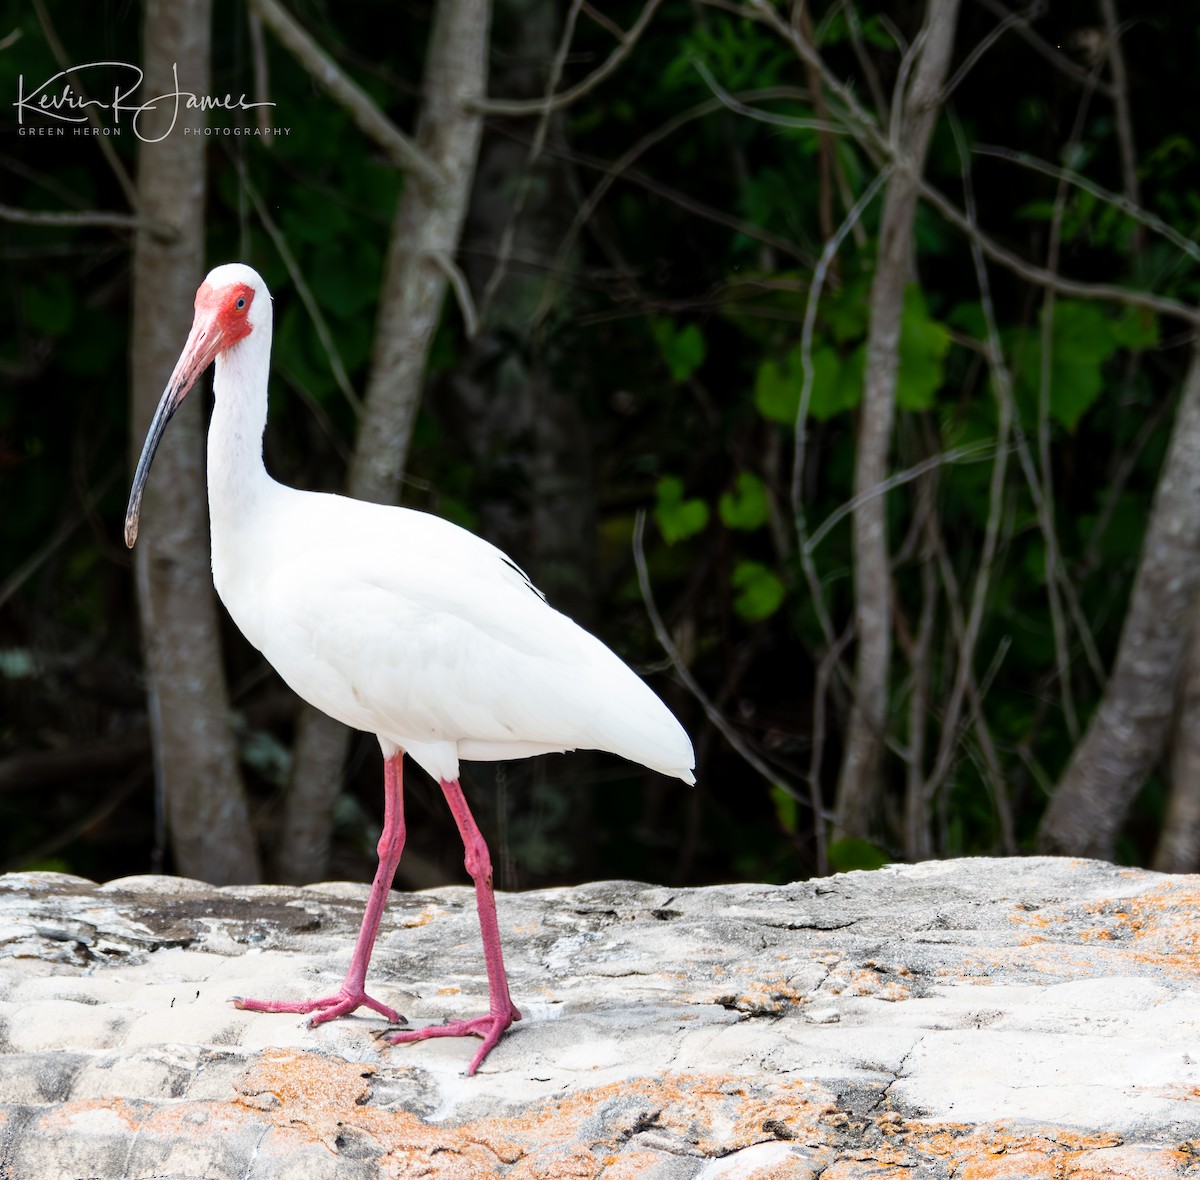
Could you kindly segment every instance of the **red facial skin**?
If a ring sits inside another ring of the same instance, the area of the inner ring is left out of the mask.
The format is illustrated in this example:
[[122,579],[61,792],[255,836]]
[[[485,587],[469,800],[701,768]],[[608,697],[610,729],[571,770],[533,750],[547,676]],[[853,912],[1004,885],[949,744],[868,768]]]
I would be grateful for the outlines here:
[[217,289],[204,282],[196,293],[195,315],[191,331],[152,421],[135,474],[126,515],[125,538],[127,546],[132,548],[137,536],[142,495],[153,458],[169,420],[201,373],[214,361],[218,354],[248,336],[253,331],[248,316],[256,293],[247,284],[235,283]]
[[[241,340],[251,332],[249,314],[255,295],[254,290],[246,284],[234,284],[217,289],[204,282],[198,289],[194,304],[197,324],[204,317],[219,342],[215,351],[220,351]],[[237,307],[239,298],[245,302],[241,308]]]

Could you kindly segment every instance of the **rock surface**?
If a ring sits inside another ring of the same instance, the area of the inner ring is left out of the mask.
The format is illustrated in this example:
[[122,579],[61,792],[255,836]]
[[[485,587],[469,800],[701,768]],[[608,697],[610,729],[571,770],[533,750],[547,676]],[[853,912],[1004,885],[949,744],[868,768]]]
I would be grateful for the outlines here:
[[[231,994],[295,997],[334,989],[345,968],[367,889],[357,886],[222,888],[171,878],[128,878],[100,886],[75,877],[39,873],[0,876],[0,1176],[5,1180],[227,1180],[465,1177],[739,1180],[887,1178],[1200,1178],[1200,877],[1169,877],[1095,862],[1050,859],[941,861],[781,886],[743,885],[677,890],[616,881],[497,898],[514,999],[525,1014],[472,1079],[462,1075],[476,1041],[439,1040],[390,1048],[373,1037],[385,1022],[367,1014],[308,1029],[302,1017],[241,1012],[226,1002]],[[372,968],[373,993],[418,1024],[485,1010],[487,992],[471,891],[455,888],[392,896]]]

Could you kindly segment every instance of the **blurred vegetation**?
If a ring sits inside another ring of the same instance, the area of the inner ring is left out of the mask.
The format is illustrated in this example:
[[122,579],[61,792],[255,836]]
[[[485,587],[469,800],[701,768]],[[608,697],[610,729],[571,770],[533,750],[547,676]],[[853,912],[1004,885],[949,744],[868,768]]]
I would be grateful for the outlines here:
[[[594,629],[656,684],[695,738],[699,760],[695,792],[608,758],[574,756],[506,766],[477,808],[508,888],[615,875],[677,883],[795,879],[816,870],[812,798],[830,807],[848,694],[836,676],[816,708],[826,636],[801,560],[791,509],[794,425],[805,378],[803,323],[823,240],[821,205],[833,198],[835,229],[878,171],[848,138],[821,134],[803,65],[773,30],[723,5],[669,1],[614,76],[569,107],[560,143],[580,205],[604,185],[572,248],[575,261],[538,260],[559,285],[533,314],[555,381],[578,396],[589,426],[598,501]],[[161,865],[130,563],[120,540],[128,477],[129,231],[118,226],[1,223],[0,402],[0,868],[54,867],[101,880]],[[1014,818],[1017,847],[1028,847],[1048,794],[1097,698],[1115,646],[1187,356],[1185,326],[1142,309],[1061,296],[1047,308],[1039,289],[996,266],[990,269],[997,332],[1012,371],[1019,430],[1035,451],[1044,404],[1056,537],[1087,633],[1073,621],[1061,677],[1046,577],[1046,537],[1026,472],[1009,456],[999,538],[974,665],[1003,778],[991,783],[969,720],[953,738],[953,764],[929,806],[938,856],[1002,851],[996,789]],[[339,362],[358,389],[368,364],[382,261],[400,177],[270,36],[265,39],[274,138],[212,136],[208,261],[246,260],[262,273],[275,296],[276,337],[266,463],[280,480],[311,489],[340,489],[356,415],[335,374]],[[1041,266],[1055,234],[1064,274],[1197,301],[1195,253],[1149,229],[1100,194],[981,147],[993,145],[1082,174],[1106,193],[1122,191],[1120,151],[1096,3],[1062,2],[1039,10],[1032,35],[1071,68],[1063,70],[1015,30],[996,38],[957,81],[934,138],[926,175],[961,206],[963,165],[969,168],[979,222],[992,238]],[[913,474],[889,495],[899,654],[894,682],[895,750],[908,742],[905,643],[917,630],[932,555],[922,537],[921,494],[932,498],[944,547],[935,577],[969,587],[986,523],[999,422],[985,358],[988,325],[965,237],[922,205],[902,333],[894,470]],[[814,312],[803,499],[809,552],[836,635],[852,614],[849,513],[879,202],[872,201],[843,239]],[[1200,175],[1191,81],[1200,32],[1193,5],[1128,12],[1123,34],[1142,205],[1190,243],[1200,223]],[[530,493],[466,459],[447,388],[466,349],[461,315],[446,305],[410,458],[404,502],[477,528],[487,505]],[[410,126],[429,14],[424,4],[334,6],[310,0],[290,8],[399,126]],[[3,205],[23,211],[128,211],[124,196],[94,137],[22,137],[6,105],[0,172]],[[228,624],[225,651],[257,821],[269,843],[290,755],[292,709],[276,677]],[[920,5],[812,5],[813,38],[836,73],[864,89],[863,57],[889,94]],[[369,736],[357,740],[337,821],[336,875],[369,880],[382,804],[377,749]],[[138,8],[47,5],[69,61],[138,61]],[[733,750],[670,671],[640,594],[630,538],[643,509],[649,583],[682,657],[716,709],[771,772],[766,780]],[[0,3],[0,96],[59,70],[38,8]],[[218,0],[214,21],[213,92],[252,93],[254,50],[244,5]],[[411,849],[452,874],[462,856],[437,790],[410,773]],[[903,758],[892,758],[878,839],[830,847],[831,867],[859,867],[902,855]],[[1147,784],[1119,851],[1127,862],[1148,861],[1161,822],[1165,782]],[[612,32],[584,15],[579,20],[562,84],[584,77],[612,51]],[[943,700],[956,658],[944,601],[933,633],[929,701]],[[965,4],[954,69],[996,29],[998,4]],[[588,841],[565,844],[562,820],[581,791],[594,793]],[[288,271],[284,242],[328,325],[336,363]],[[135,173],[136,141],[127,128],[103,142]],[[506,792],[526,775],[534,808],[511,813]],[[612,0],[602,16],[628,29],[641,6]],[[528,141],[533,121],[493,119],[492,131]],[[80,754],[59,773],[31,756]],[[210,121],[254,126],[255,111]],[[931,703],[928,742],[936,746],[940,716]]]

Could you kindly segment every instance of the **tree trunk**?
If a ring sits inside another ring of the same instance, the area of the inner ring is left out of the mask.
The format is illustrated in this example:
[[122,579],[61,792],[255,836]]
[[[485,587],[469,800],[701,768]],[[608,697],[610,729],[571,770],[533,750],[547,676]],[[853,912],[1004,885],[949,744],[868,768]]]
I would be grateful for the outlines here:
[[[218,884],[257,882],[260,878],[258,855],[240,775],[220,652],[217,611],[210,571],[203,446],[203,397],[195,395],[184,404],[161,445],[146,495],[135,561],[158,789],[165,808],[176,872]],[[180,110],[180,122],[160,142],[139,144],[138,196],[146,221],[174,227],[177,236],[165,243],[143,228],[136,236],[133,264],[132,382],[133,454],[138,455],[147,426],[191,325],[193,295],[203,275],[203,225],[205,186],[205,138],[184,133],[185,125],[203,126],[202,112]],[[143,27],[146,94],[173,92],[172,68],[179,62],[181,88],[208,93],[211,0],[148,0]]]
[[1111,859],[1122,822],[1145,778],[1164,752],[1200,582],[1200,345],[1193,350],[1164,468],[1160,478],[1112,674],[1084,736],[1076,747],[1040,826],[1038,845],[1043,852]]
[[886,188],[875,273],[871,289],[864,390],[858,425],[854,495],[861,498],[853,516],[853,533],[856,651],[855,690],[835,802],[835,837],[868,837],[877,826],[888,711],[891,652],[891,583],[886,496],[872,492],[886,480],[893,425],[902,311],[906,284],[911,280],[912,238],[919,183],[953,46],[959,0],[928,0],[922,43],[910,91],[905,95],[896,166]]
[[1200,624],[1200,619],[1194,614],[1178,696],[1171,739],[1170,792],[1166,816],[1152,865],[1157,871],[1184,873],[1200,872]]
[[[454,261],[470,194],[482,130],[482,117],[473,108],[486,94],[491,0],[439,0],[434,14],[417,135],[418,145],[442,172],[442,183],[430,185],[408,174],[393,223],[375,331],[372,365],[347,484],[347,494],[370,502],[395,503],[420,400],[429,349],[439,321],[448,281],[445,265]],[[321,879],[327,870],[332,806],[340,791],[348,738],[345,727],[306,705],[298,717],[294,769],[275,860],[280,880],[299,883]]]
[[[587,375],[572,373],[560,382],[564,332],[531,332],[533,310],[540,305],[559,246],[569,228],[576,204],[565,151],[539,150],[542,126],[527,118],[505,123],[493,121],[484,137],[465,233],[464,270],[481,306],[481,327],[464,360],[436,389],[444,426],[470,462],[480,492],[480,531],[487,539],[513,555],[557,608],[586,623],[595,615],[596,501],[592,428],[586,411]],[[594,791],[572,792],[569,807],[558,775],[576,777],[587,763],[577,756],[567,763],[526,762],[476,767],[472,775],[483,794],[490,787],[498,801],[504,844],[497,857],[498,879],[506,889],[519,887],[514,865],[563,869],[562,849],[595,843],[570,836],[592,830]],[[506,100],[534,100],[557,86],[552,67],[562,31],[561,12],[537,0],[498,0],[493,89]],[[553,114],[544,130],[547,145],[562,145],[564,116]]]

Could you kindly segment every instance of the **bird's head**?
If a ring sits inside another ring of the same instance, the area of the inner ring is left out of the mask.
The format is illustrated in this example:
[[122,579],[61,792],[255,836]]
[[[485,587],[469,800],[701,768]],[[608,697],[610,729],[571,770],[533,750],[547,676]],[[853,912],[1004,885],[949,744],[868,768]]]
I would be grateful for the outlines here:
[[137,537],[142,495],[154,456],[170,419],[198,378],[221,353],[235,347],[270,321],[270,295],[261,277],[251,268],[238,262],[215,267],[200,285],[195,298],[193,325],[151,422],[133,480],[125,524],[125,542],[132,549]]

